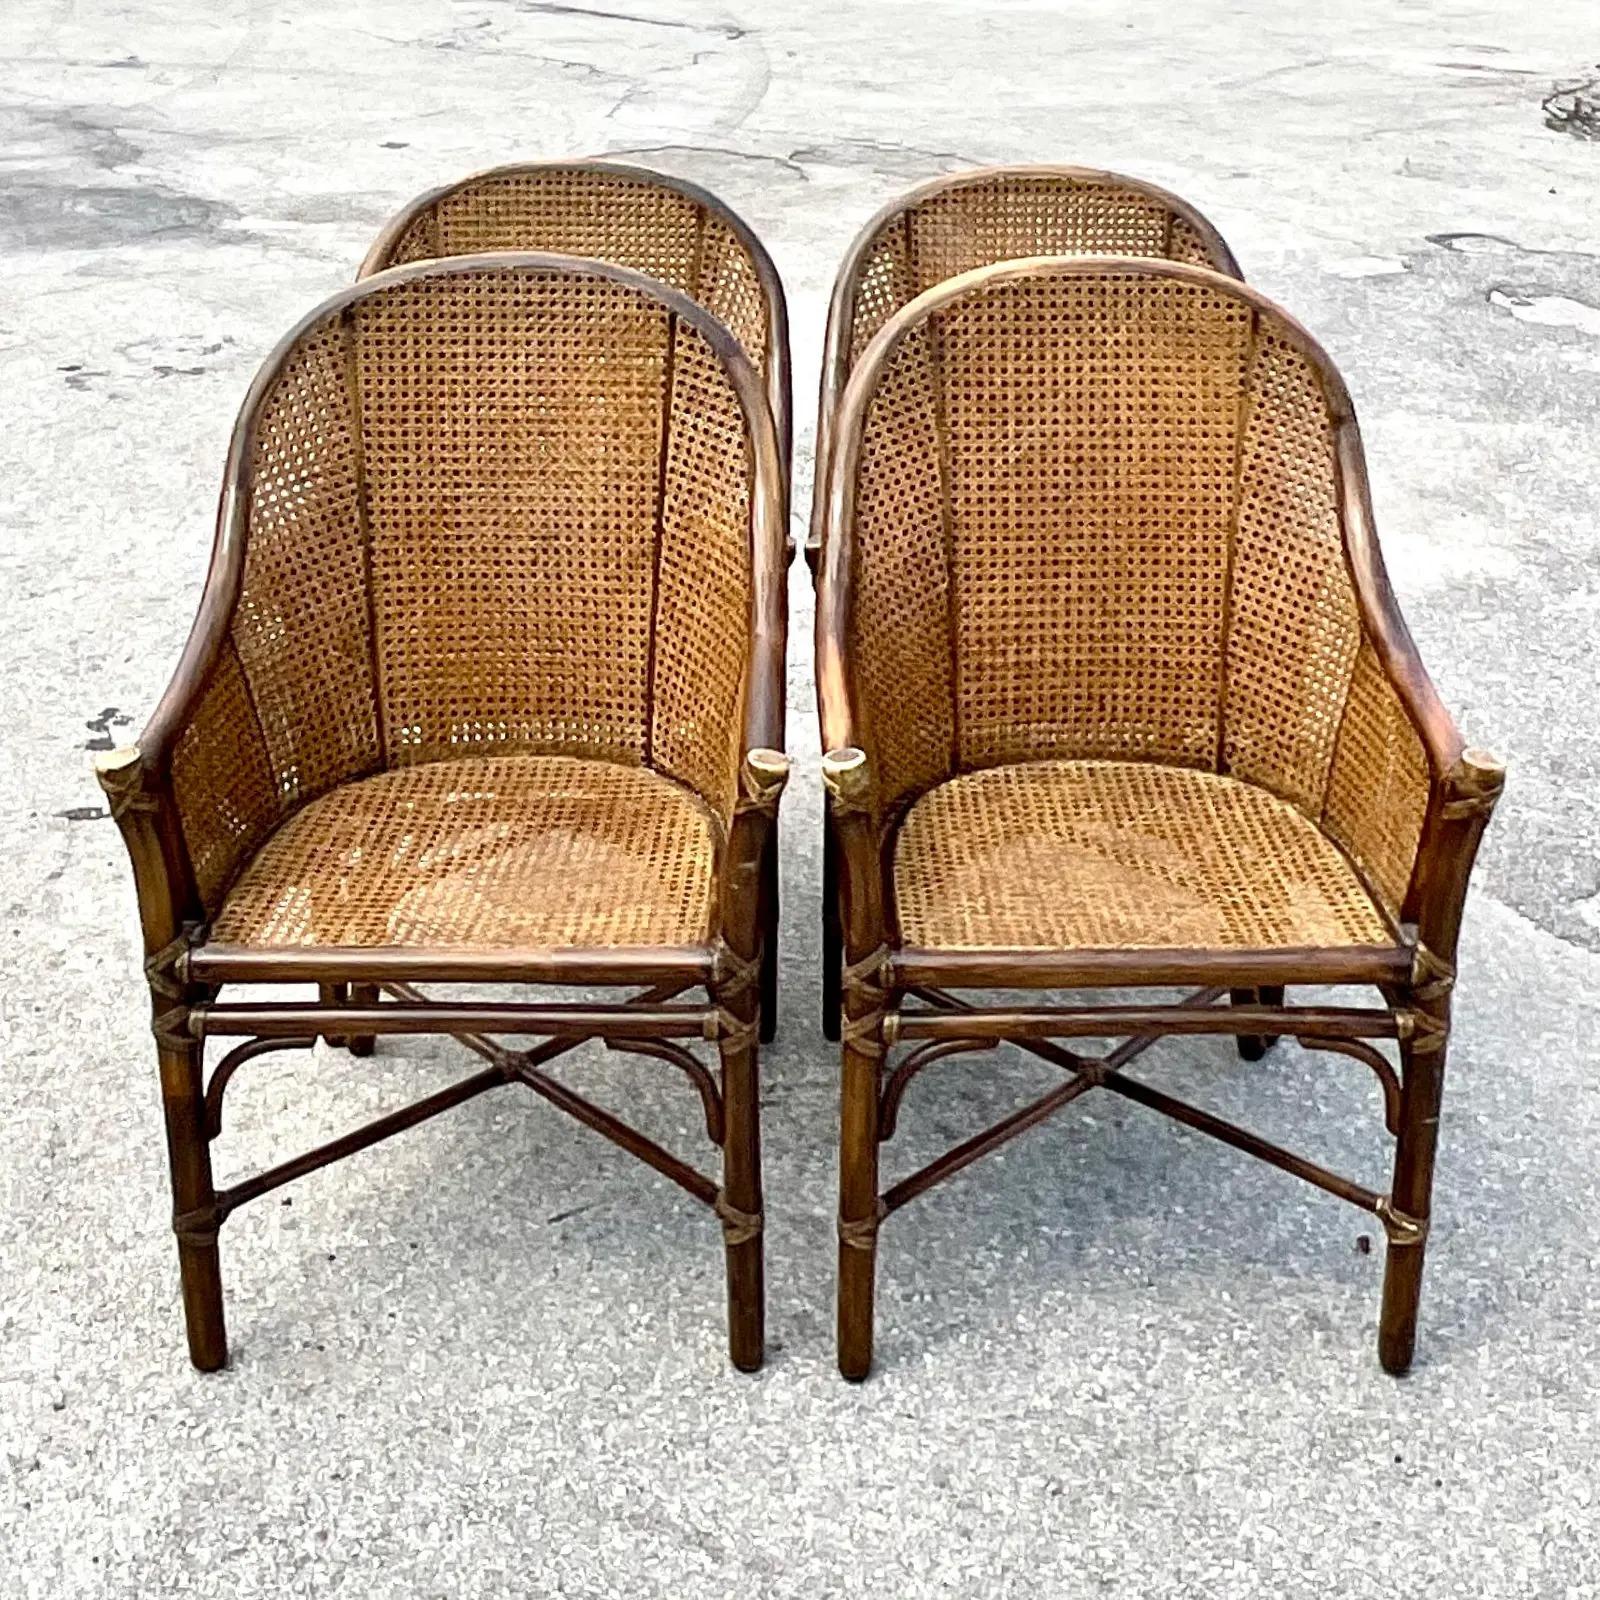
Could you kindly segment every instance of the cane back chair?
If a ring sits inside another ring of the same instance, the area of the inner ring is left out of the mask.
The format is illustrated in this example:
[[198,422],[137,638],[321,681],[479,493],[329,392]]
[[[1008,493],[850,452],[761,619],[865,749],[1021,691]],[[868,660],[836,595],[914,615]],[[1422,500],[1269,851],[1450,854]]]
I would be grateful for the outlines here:
[[[792,388],[786,305],[780,278],[766,249],[748,224],[711,192],[675,176],[612,160],[525,161],[486,170],[417,196],[384,225],[360,268],[360,277],[415,261],[498,250],[548,251],[609,261],[648,274],[689,296],[727,326],[763,379],[783,465],[783,521],[787,531],[792,427]],[[778,846],[774,828],[763,865],[762,1039],[770,1042],[777,1022]]]
[[[1504,774],[1493,758],[1464,749],[1397,611],[1374,537],[1361,445],[1347,392],[1327,356],[1293,320],[1242,283],[1188,264],[1048,258],[999,264],[947,281],[892,316],[855,365],[840,411],[816,629],[825,777],[841,832],[845,942],[838,1346],[842,1371],[861,1378],[870,1366],[875,1253],[882,1218],[1093,1087],[1124,1096],[1281,1167],[1377,1216],[1389,1241],[1378,1352],[1388,1371],[1406,1370],[1413,1348],[1459,924],[1470,866]],[[1378,1076],[1395,1149],[1391,1192],[1381,1195],[1145,1084],[1127,1066],[1164,1033],[1284,1037],[1360,1059]],[[909,1083],[935,1059],[1008,1040],[1067,1071],[1060,1087],[883,1190],[878,1162]],[[1178,1003],[1001,1007],[958,991],[1194,985]],[[1293,1005],[1281,999],[1284,984],[1376,985],[1382,1006]],[[1060,1041],[1121,1039],[1105,1057]],[[1372,1040],[1398,1041],[1399,1073]]]
[[[556,255],[492,254],[400,267],[346,289],[309,314],[269,358],[247,396],[232,439],[215,550],[198,619],[174,679],[137,746],[104,758],[99,773],[133,860],[161,1076],[190,1356],[204,1370],[226,1363],[218,1227],[245,1202],[503,1083],[519,1082],[649,1164],[717,1213],[725,1236],[733,1361],[757,1367],[763,1343],[762,1207],[757,1097],[759,866],[783,784],[784,541],[781,462],[757,373],[724,326],[679,292],[624,267]],[[489,1062],[485,1070],[321,1148],[220,1189],[210,1167],[226,1087],[239,1066],[265,1052],[390,1034],[451,1034]],[[549,1076],[546,1064],[587,1040],[668,1062],[689,1077],[723,1161],[720,1184]],[[435,981],[643,989],[602,1004],[433,998],[418,987]],[[320,985],[304,1002],[258,1001],[247,990],[262,983]],[[205,1078],[203,1048],[211,1037],[238,1041]],[[697,1038],[718,1047],[721,1080],[688,1048]],[[540,1042],[514,1049],[497,1032]]]
[[[1216,228],[1193,207],[1173,193],[1124,175],[1063,164],[981,168],[933,179],[896,198],[871,219],[853,241],[836,277],[827,323],[820,392],[811,533],[805,556],[815,576],[825,536],[827,466],[840,403],[851,371],[872,338],[896,311],[920,294],[952,276],[1003,260],[1043,255],[1147,256],[1199,264],[1237,278],[1242,276],[1232,252]],[[830,810],[825,815],[823,875],[823,1029],[829,1039],[839,1038],[842,937],[838,909],[838,841]]]

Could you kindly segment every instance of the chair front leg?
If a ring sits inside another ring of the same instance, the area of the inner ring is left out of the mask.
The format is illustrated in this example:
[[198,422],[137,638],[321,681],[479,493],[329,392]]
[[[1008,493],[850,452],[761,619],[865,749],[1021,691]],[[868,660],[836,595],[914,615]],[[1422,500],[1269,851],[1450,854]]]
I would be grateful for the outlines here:
[[1381,1365],[1392,1375],[1404,1375],[1413,1361],[1430,1208],[1450,1020],[1449,994],[1428,1000],[1410,997],[1410,1035],[1401,1041],[1402,1091],[1400,1121],[1388,1213],[1382,1217],[1388,1237],[1378,1344]]
[[881,1067],[884,1055],[882,991],[874,989],[875,974],[853,974],[844,994],[846,1011],[843,1027],[839,1177],[837,1350],[840,1374],[856,1382],[867,1377],[873,1356],[876,1249],[880,1219],[879,1175]]
[[758,1060],[759,1008],[754,985],[747,985],[744,993],[725,1003],[719,1000],[724,1025],[718,1048],[721,1060],[724,1134],[722,1187],[715,1206],[723,1228],[726,1260],[730,1359],[742,1371],[758,1371],[764,1358],[764,1260]]
[[186,1012],[168,1011],[158,1021],[158,1055],[183,1302],[190,1356],[195,1368],[209,1372],[225,1367],[228,1357],[218,1242],[219,1227],[204,1110],[203,1045],[183,1037],[180,1031]]
[[776,913],[775,881],[768,878],[777,861],[767,844],[775,835],[776,813],[789,770],[788,757],[775,750],[756,748],[744,758],[725,860],[721,897],[723,936],[722,970],[711,991],[719,1014],[718,1044],[722,1070],[723,1126],[723,1182],[715,1204],[724,1232],[728,1289],[730,1357],[736,1368],[757,1371],[764,1356],[764,1265],[758,1046],[763,1033],[761,1015],[767,984],[767,920]]

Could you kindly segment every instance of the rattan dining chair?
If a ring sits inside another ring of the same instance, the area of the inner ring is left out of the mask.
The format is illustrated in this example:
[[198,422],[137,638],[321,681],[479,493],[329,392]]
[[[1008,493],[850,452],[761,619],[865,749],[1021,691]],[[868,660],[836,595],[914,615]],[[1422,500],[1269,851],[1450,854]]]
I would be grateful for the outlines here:
[[[846,383],[857,360],[884,322],[918,295],[953,276],[1003,260],[1041,255],[1145,256],[1189,262],[1240,278],[1234,254],[1213,224],[1183,198],[1127,175],[1066,165],[989,166],[938,177],[895,198],[869,221],[850,245],[836,277],[826,329],[818,417],[811,532],[805,555],[815,576],[826,536],[828,460]],[[829,807],[825,810],[823,858],[823,1030],[828,1039],[839,1039],[842,947],[837,830]],[[1256,1055],[1265,1045],[1250,1040],[1241,1048]]]
[[[415,197],[384,225],[358,271],[361,277],[414,261],[501,250],[554,252],[608,261],[643,272],[689,296],[729,328],[761,376],[774,423],[783,471],[782,518],[787,536],[792,426],[792,387],[787,312],[781,281],[769,254],[750,226],[713,193],[676,176],[608,159],[519,162],[481,171]],[[763,864],[762,907],[764,934],[762,1040],[771,1041],[778,1021],[779,831],[773,829]]]
[[[725,1236],[732,1360],[754,1369],[763,1348],[762,1202],[757,1091],[759,867],[788,769],[782,750],[785,619],[781,459],[758,375],[725,326],[681,293],[630,269],[558,255],[491,254],[396,268],[344,290],[308,315],[269,358],[248,394],[233,435],[212,565],[195,627],[174,679],[137,746],[102,759],[100,776],[133,861],[161,1077],[190,1356],[204,1370],[227,1361],[217,1230],[240,1205],[497,1086],[518,1082],[633,1154],[716,1212]],[[487,1068],[336,1141],[219,1190],[210,1165],[227,1086],[238,1069],[265,1052],[389,1034],[454,1034]],[[717,1182],[547,1074],[546,1064],[588,1040],[670,1064],[690,1080],[723,1163]],[[627,990],[604,1003],[437,998],[418,985],[504,983]],[[260,1001],[252,985],[319,984],[318,998]],[[238,1040],[205,1077],[206,1040]],[[699,1039],[720,1052],[720,1078],[688,1046]]]
[[[1050,259],[1002,263],[946,281],[890,317],[855,365],[840,410],[816,628],[825,778],[841,828],[846,939],[839,1235],[839,1364],[848,1377],[864,1377],[871,1362],[874,1270],[881,1221],[909,1201],[1095,1087],[1136,1101],[1294,1174],[1376,1216],[1388,1240],[1378,1354],[1389,1372],[1405,1371],[1413,1355],[1459,924],[1473,856],[1504,778],[1498,762],[1464,748],[1399,616],[1375,540],[1360,439],[1346,390],[1327,355],[1292,319],[1246,285],[1199,267],[1149,261]],[[1143,1082],[1127,1067],[1165,1034],[1284,1036],[1361,1061],[1377,1076],[1395,1149],[1391,1190],[1380,1194]],[[1066,1071],[1063,1084],[885,1189],[878,1168],[909,1084],[934,1060],[1008,1041]],[[1192,986],[1176,1004],[1000,1005],[963,991]],[[1259,991],[1303,984],[1377,986],[1382,1005],[1264,1004]],[[1120,1039],[1103,1057],[1060,1041]],[[1372,1041],[1398,1041],[1398,1071]]]

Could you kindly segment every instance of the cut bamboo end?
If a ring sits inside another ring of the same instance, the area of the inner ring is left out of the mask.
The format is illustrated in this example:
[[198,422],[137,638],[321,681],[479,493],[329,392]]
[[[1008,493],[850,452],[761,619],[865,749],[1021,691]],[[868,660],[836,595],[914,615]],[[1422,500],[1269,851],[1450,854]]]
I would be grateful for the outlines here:
[[758,747],[747,752],[745,759],[746,769],[758,790],[766,792],[785,784],[790,774],[792,764],[789,756],[783,752],[767,747]]
[[1452,774],[1456,788],[1464,794],[1488,798],[1498,795],[1505,785],[1506,765],[1493,754],[1480,748],[1469,748],[1462,753]]
[[140,749],[135,744],[96,754],[94,761],[94,770],[102,777],[113,777],[138,764],[142,757]]
[[821,765],[824,784],[837,805],[845,809],[867,809],[870,785],[867,758],[863,751],[855,747],[846,747],[824,754]]

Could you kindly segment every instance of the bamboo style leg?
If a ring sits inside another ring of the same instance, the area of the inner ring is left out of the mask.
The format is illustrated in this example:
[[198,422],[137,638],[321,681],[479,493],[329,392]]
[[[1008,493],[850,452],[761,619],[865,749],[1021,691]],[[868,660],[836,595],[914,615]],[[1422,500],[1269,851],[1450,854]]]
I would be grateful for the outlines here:
[[[873,1356],[876,1251],[879,1220],[879,1129],[881,1041],[881,1012],[871,1012],[846,1024],[851,1034],[842,1051],[841,1133],[839,1180],[837,1341],[839,1370],[844,1377],[858,1382],[869,1374]],[[856,1035],[857,1026],[869,1031]]]
[[170,1039],[157,1042],[183,1301],[190,1357],[196,1369],[212,1372],[226,1365],[228,1354],[221,1281],[215,1196],[208,1141],[205,1130],[202,1045]]
[[879,1180],[881,1095],[880,1080],[886,1047],[884,1021],[893,996],[871,804],[872,787],[863,753],[852,746],[826,753],[821,768],[827,791],[827,835],[834,848],[826,864],[825,901],[842,932],[844,964],[837,949],[827,957],[835,985],[833,1016],[842,1039],[838,1240],[837,1355],[840,1373],[849,1380],[865,1379],[872,1364],[877,1236],[882,1213]]
[[723,1182],[714,1204],[724,1231],[728,1294],[730,1359],[737,1368],[752,1372],[760,1368],[764,1354],[765,1293],[758,1059],[768,972],[767,922],[776,918],[776,858],[768,846],[775,833],[776,812],[789,772],[788,758],[776,750],[755,749],[745,755],[724,867],[722,889],[723,953],[712,995],[718,1009],[723,1105]]
[[[1230,1002],[1235,1005],[1257,1005],[1282,1006],[1284,999],[1284,988],[1280,986],[1263,986],[1259,988],[1239,988],[1230,991]],[[1237,1048],[1241,1058],[1249,1062],[1261,1061],[1277,1041],[1276,1036],[1250,1035],[1238,1035]]]
[[723,1181],[716,1208],[724,1230],[727,1279],[730,1360],[742,1371],[756,1372],[763,1363],[765,1302],[758,1059],[759,1008],[753,993],[725,1008],[724,1036],[719,1042],[724,1110]]
[[1412,1036],[1401,1043],[1402,1089],[1400,1128],[1394,1163],[1389,1215],[1383,1218],[1388,1236],[1378,1343],[1380,1362],[1386,1371],[1399,1377],[1410,1369],[1414,1351],[1431,1200],[1449,1025],[1449,998],[1414,1004]]

